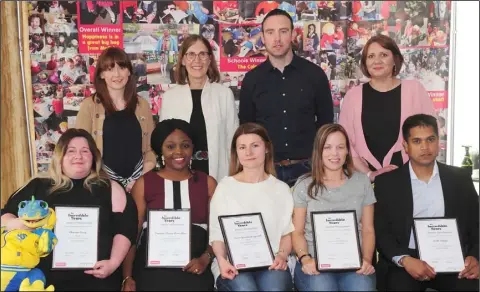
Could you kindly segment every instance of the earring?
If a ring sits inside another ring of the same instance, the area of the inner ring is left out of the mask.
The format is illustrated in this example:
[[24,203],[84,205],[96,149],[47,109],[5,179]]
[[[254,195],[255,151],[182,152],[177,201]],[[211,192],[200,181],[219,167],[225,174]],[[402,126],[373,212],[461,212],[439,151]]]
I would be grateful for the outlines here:
[[394,65],[393,68],[393,75],[397,74],[396,73],[396,65]]
[[192,169],[192,159],[190,159],[189,165],[189,169]]
[[164,166],[165,164],[164,157],[162,154],[161,159],[161,165]]

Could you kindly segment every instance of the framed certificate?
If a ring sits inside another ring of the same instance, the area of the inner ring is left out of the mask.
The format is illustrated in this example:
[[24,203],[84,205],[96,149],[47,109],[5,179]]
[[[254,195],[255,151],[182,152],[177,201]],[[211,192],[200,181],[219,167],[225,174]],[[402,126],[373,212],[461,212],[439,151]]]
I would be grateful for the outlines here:
[[218,217],[228,256],[232,265],[239,271],[263,268],[269,267],[273,264],[274,258],[261,213],[244,214],[221,216]]
[[311,212],[311,218],[313,234],[313,239],[316,263],[318,271],[322,272],[327,271],[351,271],[360,269],[362,264],[362,258],[360,245],[359,241],[356,214],[355,210],[350,210],[346,211],[316,212]]
[[59,241],[53,251],[52,269],[77,269],[81,270],[90,269],[95,265],[98,260],[98,244],[100,208],[97,206],[71,206],[64,205],[60,206],[55,206],[56,220],[54,231]]
[[457,220],[454,218],[414,218],[414,236],[420,259],[428,263],[434,269],[436,273],[454,273],[456,274],[464,269],[464,258],[458,230]]
[[191,252],[190,248],[191,240],[191,215],[189,209],[181,209],[177,210],[169,209],[149,209],[147,213],[147,223],[148,221],[146,264],[146,268],[182,268],[190,262],[191,258]]

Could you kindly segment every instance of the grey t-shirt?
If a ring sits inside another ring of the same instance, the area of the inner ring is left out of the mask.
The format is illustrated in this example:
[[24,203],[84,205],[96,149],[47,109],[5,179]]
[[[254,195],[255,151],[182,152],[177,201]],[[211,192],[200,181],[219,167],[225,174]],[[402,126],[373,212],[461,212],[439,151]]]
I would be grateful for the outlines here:
[[363,207],[369,205],[374,204],[376,200],[369,178],[364,173],[354,172],[351,178],[347,179],[344,184],[336,188],[320,189],[314,200],[308,196],[308,186],[312,181],[311,177],[303,179],[299,179],[293,189],[294,208],[307,208],[307,215],[305,221],[305,236],[308,247],[308,252],[314,256],[313,239],[311,219],[311,212],[320,211],[331,211],[356,210],[357,219],[360,243],[361,243],[361,233],[362,227],[361,220]]

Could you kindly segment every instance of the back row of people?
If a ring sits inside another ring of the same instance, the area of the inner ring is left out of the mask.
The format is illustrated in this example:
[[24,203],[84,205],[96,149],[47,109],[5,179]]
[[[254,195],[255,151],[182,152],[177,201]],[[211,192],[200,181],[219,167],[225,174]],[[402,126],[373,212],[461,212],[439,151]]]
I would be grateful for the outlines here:
[[[268,60],[247,73],[242,83],[238,116],[232,91],[219,83],[220,75],[210,43],[203,36],[193,35],[186,38],[182,45],[175,70],[177,85],[163,94],[159,120],[178,118],[191,123],[198,138],[194,151],[193,168],[204,172],[219,180],[228,174],[228,147],[237,126],[247,122],[259,123],[266,128],[275,147],[274,163],[278,178],[292,186],[299,176],[310,171],[311,163],[309,159],[316,130],[323,125],[334,121],[334,111],[328,78],[320,67],[294,54],[292,48],[293,23],[290,14],[275,8],[262,21],[262,38],[268,54]],[[383,34],[371,38],[364,47],[360,63],[363,74],[370,78],[369,82],[349,90],[343,100],[339,122],[346,130],[350,138],[353,163],[356,170],[368,175],[372,182],[378,175],[392,170],[406,163],[408,157],[402,146],[402,134],[399,127],[408,116],[418,113],[434,115],[433,105],[422,85],[416,80],[400,80],[396,78],[403,64],[402,54],[393,40]],[[75,127],[84,129],[92,134],[100,150],[109,177],[119,182],[129,192],[137,179],[155,166],[155,159],[149,141],[154,125],[148,103],[135,95],[136,80],[128,55],[119,48],[108,48],[99,57],[93,82],[96,89],[96,94],[82,102]]]

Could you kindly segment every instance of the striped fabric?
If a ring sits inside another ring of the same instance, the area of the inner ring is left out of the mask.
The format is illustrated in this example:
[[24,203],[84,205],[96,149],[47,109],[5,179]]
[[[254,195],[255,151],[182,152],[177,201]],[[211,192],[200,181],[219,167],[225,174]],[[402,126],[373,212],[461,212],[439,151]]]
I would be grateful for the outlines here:
[[120,183],[124,188],[131,182],[137,180],[142,175],[143,171],[143,165],[144,161],[142,157],[135,167],[134,171],[132,174],[129,178],[125,178],[121,176],[116,173],[106,165],[104,164],[103,168],[111,179],[116,181]]

